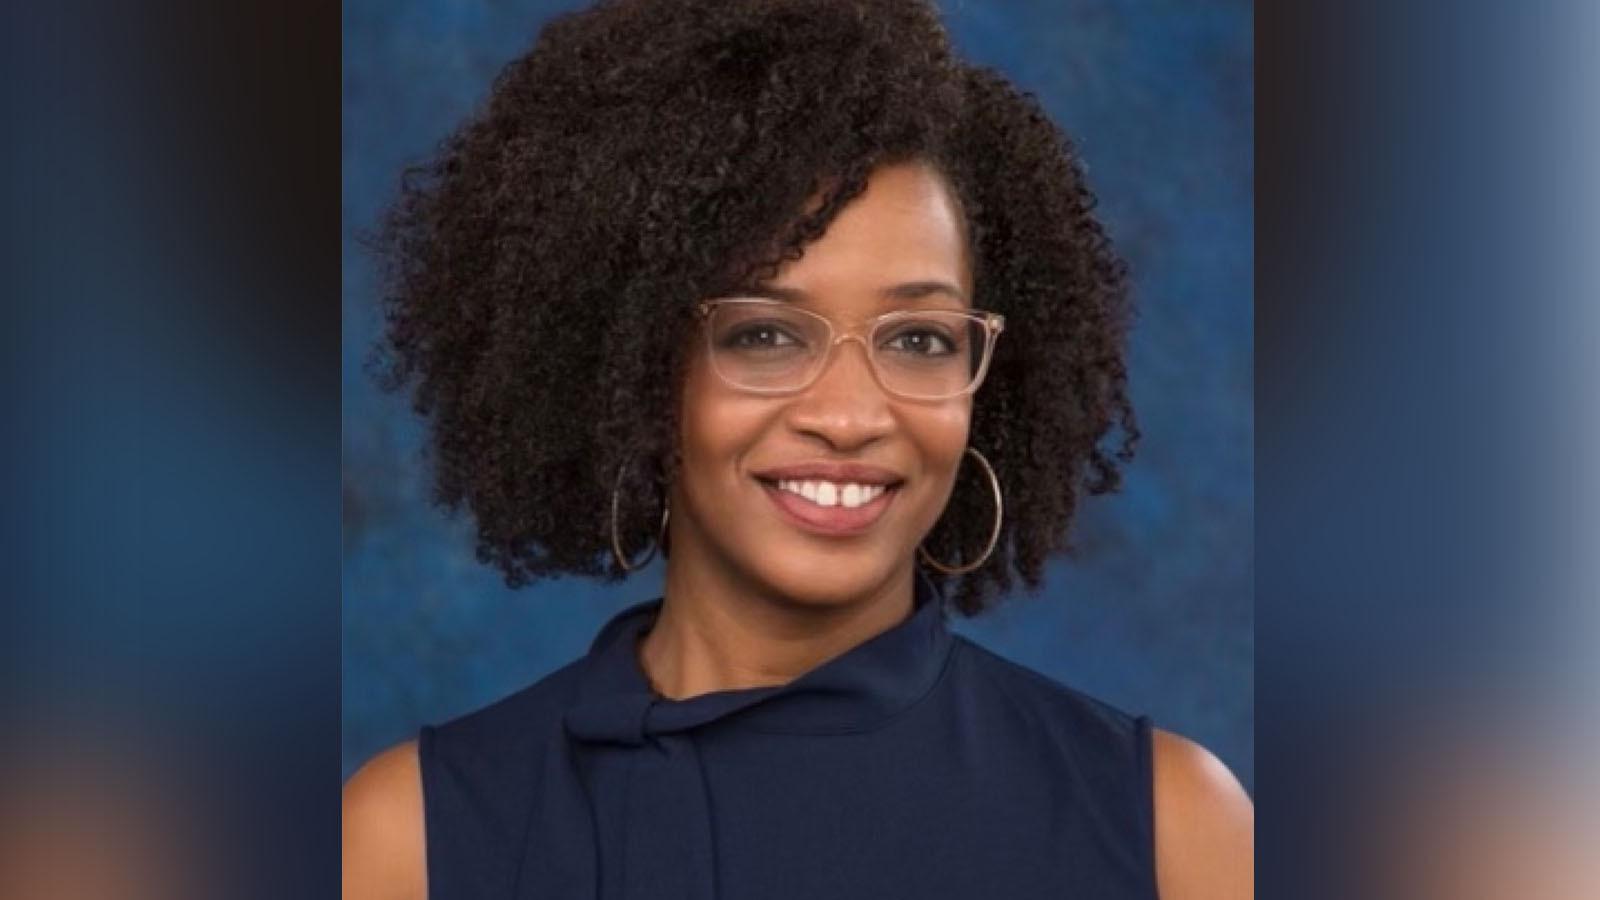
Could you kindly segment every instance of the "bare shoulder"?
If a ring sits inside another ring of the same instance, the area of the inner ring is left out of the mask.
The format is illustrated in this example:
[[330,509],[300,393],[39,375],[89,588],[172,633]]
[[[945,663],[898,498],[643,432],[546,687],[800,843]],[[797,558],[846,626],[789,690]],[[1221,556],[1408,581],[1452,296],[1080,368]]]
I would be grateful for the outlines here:
[[1234,774],[1208,750],[1183,736],[1152,728],[1152,757],[1158,889],[1162,900],[1236,900],[1253,897],[1254,853],[1254,805]]
[[346,900],[426,900],[425,836],[420,765],[416,741],[408,741],[382,752],[363,765],[344,785],[342,800],[342,897]]

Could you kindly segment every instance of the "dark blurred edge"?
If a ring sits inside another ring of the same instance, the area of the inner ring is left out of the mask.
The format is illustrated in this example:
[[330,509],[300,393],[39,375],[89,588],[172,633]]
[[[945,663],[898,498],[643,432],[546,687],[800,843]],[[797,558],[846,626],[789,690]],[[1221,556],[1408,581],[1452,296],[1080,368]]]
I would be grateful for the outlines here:
[[[40,876],[114,887],[116,896],[330,897],[338,890],[339,342],[339,5],[326,3],[7,4],[2,26],[5,111],[4,322],[4,544],[0,657],[4,675],[2,859],[62,851],[78,864]],[[37,895],[61,895],[66,886],[44,881]]]
[[[1572,615],[1592,615],[1597,585],[1584,583],[1577,552],[1593,554],[1595,534],[1562,530],[1562,493],[1593,487],[1595,460],[1575,449],[1594,444],[1595,387],[1569,378],[1583,363],[1563,334],[1593,333],[1597,294],[1574,264],[1594,246],[1592,207],[1585,234],[1573,206],[1595,184],[1594,154],[1573,151],[1597,134],[1593,82],[1581,83],[1598,29],[1589,3],[1359,2],[1258,5],[1257,362],[1257,787],[1262,897],[1451,896],[1433,888],[1454,878],[1499,897],[1492,884],[1523,866],[1544,876],[1521,896],[1585,895],[1545,840],[1514,844],[1511,811],[1551,820],[1572,811],[1534,791],[1568,771],[1594,775],[1593,756],[1570,771],[1552,766],[1593,722],[1593,631],[1572,646]],[[1501,762],[1493,777],[1440,774],[1477,771],[1486,758]],[[1568,839],[1600,840],[1591,828]]]

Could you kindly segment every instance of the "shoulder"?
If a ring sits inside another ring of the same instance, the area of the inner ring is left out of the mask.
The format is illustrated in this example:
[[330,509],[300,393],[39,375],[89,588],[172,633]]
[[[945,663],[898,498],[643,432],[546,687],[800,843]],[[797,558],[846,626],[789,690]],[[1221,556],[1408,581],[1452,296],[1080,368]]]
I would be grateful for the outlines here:
[[1152,763],[1157,877],[1162,900],[1217,900],[1253,897],[1254,843],[1254,805],[1233,773],[1207,749],[1185,737],[1159,729],[1152,729]]
[[431,777],[437,769],[488,767],[498,768],[504,765],[525,765],[528,755],[560,731],[564,714],[574,698],[585,660],[580,658],[514,693],[438,725],[421,728],[418,747],[424,774]]
[[447,885],[460,874],[448,870],[461,860],[481,869],[492,860],[476,858],[509,833],[508,819],[524,806],[537,765],[530,765],[561,728],[561,718],[575,686],[581,658],[506,697],[440,724],[421,728],[417,738],[394,746],[369,760],[347,781],[343,792],[344,898],[402,900],[428,896],[430,858],[448,864],[433,875]]
[[584,660],[580,659],[503,698],[439,724],[422,726],[417,737],[417,751],[427,805],[430,838],[438,824],[455,833],[468,826],[463,816],[511,816],[533,788],[539,762],[563,734],[565,714],[575,695]]
[[425,848],[423,802],[417,742],[408,740],[377,755],[361,767],[345,784],[342,794],[342,847],[343,869],[342,895],[346,900],[424,898],[426,894]]
[[967,640],[961,639],[951,688],[957,695],[956,705],[973,733],[986,736],[975,744],[985,755],[985,767],[1033,790],[1047,789],[1090,817],[1107,845],[1138,845],[1146,874],[1151,864],[1150,721]]
[[967,674],[962,680],[965,690],[978,692],[973,704],[990,724],[1018,723],[1027,739],[1007,743],[1050,747],[1053,759],[1069,761],[1064,770],[1102,801],[1098,819],[1112,824],[1118,836],[1139,840],[1146,847],[1145,865],[1154,867],[1161,900],[1236,900],[1253,896],[1253,803],[1236,778],[1216,756],[1195,741],[1152,726],[1148,716],[1137,716],[962,638],[959,642]]
[[1129,713],[1112,704],[1001,655],[964,637],[956,638],[962,666],[967,670],[965,689],[982,694],[974,698],[986,715],[1004,715],[1082,752],[1099,749],[1123,759],[1139,754],[1149,720]]

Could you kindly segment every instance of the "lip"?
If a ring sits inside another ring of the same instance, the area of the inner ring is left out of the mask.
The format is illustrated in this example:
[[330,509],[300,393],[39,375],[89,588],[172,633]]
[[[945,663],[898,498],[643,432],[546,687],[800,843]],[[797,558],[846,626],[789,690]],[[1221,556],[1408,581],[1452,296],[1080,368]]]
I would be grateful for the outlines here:
[[852,509],[842,506],[820,507],[793,493],[780,489],[775,482],[758,479],[762,487],[774,504],[790,522],[805,531],[831,537],[846,537],[860,534],[870,529],[883,515],[898,493],[898,487],[892,486],[868,503]]
[[753,473],[757,478],[767,482],[775,482],[781,480],[826,480],[841,484],[852,482],[867,485],[898,486],[904,479],[891,470],[880,467],[856,463],[838,463],[821,461],[777,467]]

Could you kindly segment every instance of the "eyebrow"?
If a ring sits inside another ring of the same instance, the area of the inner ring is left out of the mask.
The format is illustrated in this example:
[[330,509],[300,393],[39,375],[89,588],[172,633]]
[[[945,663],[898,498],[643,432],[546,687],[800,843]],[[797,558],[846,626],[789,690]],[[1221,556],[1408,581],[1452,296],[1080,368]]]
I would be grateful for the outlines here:
[[[947,282],[938,280],[922,280],[897,284],[880,290],[880,295],[887,299],[899,301],[915,300],[938,294],[944,295],[964,305],[968,305],[966,295],[957,287]],[[800,289],[767,284],[745,286],[738,292],[746,296],[770,298],[798,304],[809,303],[812,299],[811,295]]]

